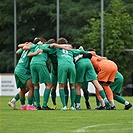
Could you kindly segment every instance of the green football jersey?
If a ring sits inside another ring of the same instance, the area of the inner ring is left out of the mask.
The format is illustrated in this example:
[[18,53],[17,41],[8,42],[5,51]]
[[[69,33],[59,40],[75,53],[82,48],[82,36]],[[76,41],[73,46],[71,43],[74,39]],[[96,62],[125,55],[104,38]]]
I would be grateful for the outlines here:
[[57,71],[58,66],[57,57],[55,53],[56,48],[50,48],[50,44],[42,44],[44,45],[40,45],[40,47],[43,51],[48,53],[52,64],[52,69],[53,67],[54,71]]
[[[46,65],[46,62],[48,58],[48,53],[46,52],[42,52],[37,55],[32,57],[32,59],[30,65],[35,64],[39,64]],[[30,52],[28,53],[32,52],[30,53],[35,52],[36,52],[40,49],[40,45],[44,45],[42,46],[47,47],[50,45],[44,44],[37,44],[30,47]]]
[[30,64],[29,66],[30,62],[30,58],[27,56],[29,52],[29,50],[19,50],[19,53],[21,56],[19,60],[15,69],[20,69],[24,68],[25,69],[30,70]]
[[56,53],[58,61],[58,65],[71,65],[75,66],[73,60],[73,52],[70,50],[68,50],[56,48]]
[[71,52],[72,50],[73,54],[74,57],[80,54],[84,54],[88,53],[88,52],[81,49],[72,49]]

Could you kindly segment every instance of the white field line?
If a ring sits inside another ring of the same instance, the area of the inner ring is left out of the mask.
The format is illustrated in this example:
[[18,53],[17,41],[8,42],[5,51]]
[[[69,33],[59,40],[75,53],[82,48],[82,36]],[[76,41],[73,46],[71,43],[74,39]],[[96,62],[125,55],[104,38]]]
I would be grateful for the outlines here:
[[[102,126],[113,125],[117,125],[117,123],[113,123],[109,124],[99,124],[87,126],[79,129],[78,128],[76,132],[86,132],[86,130],[89,131],[87,129],[98,127]],[[118,130],[129,130],[132,129],[133,131],[133,127],[129,128],[122,128]],[[109,130],[116,130],[118,129],[112,129],[112,128]],[[127,122],[129,123],[133,123],[133,121],[131,122]],[[100,132],[99,128],[98,131]],[[101,132],[103,131],[102,129]]]

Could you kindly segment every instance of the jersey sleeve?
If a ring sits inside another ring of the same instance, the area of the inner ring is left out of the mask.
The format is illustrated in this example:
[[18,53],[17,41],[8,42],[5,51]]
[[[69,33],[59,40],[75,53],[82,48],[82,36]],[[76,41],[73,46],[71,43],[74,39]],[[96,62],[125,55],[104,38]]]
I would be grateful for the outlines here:
[[30,53],[35,52],[35,48],[37,47],[37,44],[30,46],[29,54]]
[[23,51],[23,49],[19,49],[18,52],[19,55],[21,55]]
[[89,52],[83,50],[77,49],[72,49],[72,50],[74,57],[80,54],[85,54]]
[[36,44],[30,46],[30,50],[32,49],[36,49],[34,48],[38,45]]

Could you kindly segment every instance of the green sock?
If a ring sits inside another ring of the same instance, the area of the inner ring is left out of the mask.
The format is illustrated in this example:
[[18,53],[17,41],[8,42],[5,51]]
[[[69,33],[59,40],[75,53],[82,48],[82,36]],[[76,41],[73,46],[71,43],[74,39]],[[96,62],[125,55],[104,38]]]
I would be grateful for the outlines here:
[[32,105],[33,101],[33,98],[28,98],[28,105]]
[[52,91],[51,94],[52,101],[55,106],[56,104],[56,91]]
[[96,105],[99,106],[100,106],[100,102],[97,97],[96,95]]
[[86,102],[88,102],[89,98],[90,95],[88,91],[84,93],[84,97]]
[[81,95],[76,95],[76,103],[80,103]]
[[17,102],[20,98],[20,96],[18,92],[14,97],[16,100]]
[[104,90],[100,90],[99,92],[100,96],[104,99],[106,98],[106,94],[105,94]]
[[25,98],[20,98],[20,101],[21,105],[25,105]]
[[67,107],[68,101],[69,93],[68,89],[64,89],[65,97],[66,105]]
[[71,108],[73,106],[74,108],[74,104],[76,96],[76,89],[71,89],[70,91],[71,103]]
[[60,97],[63,107],[66,106],[65,96],[64,89],[60,89],[59,91]]
[[34,97],[36,102],[36,106],[39,107],[40,107],[40,97],[39,90],[40,89],[36,88],[34,90]]
[[44,94],[43,97],[43,106],[46,107],[49,99],[50,91],[52,91],[48,88],[45,88]]
[[33,104],[36,102],[35,97],[33,97]]
[[114,97],[114,101],[115,100],[123,104],[125,104],[126,100],[120,96],[119,95],[115,95]]

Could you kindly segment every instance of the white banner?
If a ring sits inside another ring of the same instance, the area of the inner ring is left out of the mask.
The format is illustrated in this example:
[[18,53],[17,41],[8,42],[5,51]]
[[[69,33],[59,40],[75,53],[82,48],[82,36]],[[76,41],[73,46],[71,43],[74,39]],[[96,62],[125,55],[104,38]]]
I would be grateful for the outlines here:
[[0,74],[0,82],[1,80],[0,84],[1,88],[0,86],[0,96],[13,96],[20,90],[16,88],[15,79],[13,74]]

